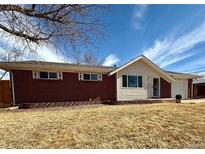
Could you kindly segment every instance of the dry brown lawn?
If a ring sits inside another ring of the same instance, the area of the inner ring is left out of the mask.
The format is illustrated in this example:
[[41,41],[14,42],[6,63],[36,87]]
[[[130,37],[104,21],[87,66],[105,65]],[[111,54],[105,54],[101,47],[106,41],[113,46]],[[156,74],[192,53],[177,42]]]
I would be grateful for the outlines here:
[[4,112],[6,111],[0,111],[0,148],[205,148],[205,103],[191,104],[187,104],[164,103],[162,104],[136,105],[106,106],[102,106],[91,108],[77,108],[73,109],[67,108],[46,109],[36,110],[23,110]]

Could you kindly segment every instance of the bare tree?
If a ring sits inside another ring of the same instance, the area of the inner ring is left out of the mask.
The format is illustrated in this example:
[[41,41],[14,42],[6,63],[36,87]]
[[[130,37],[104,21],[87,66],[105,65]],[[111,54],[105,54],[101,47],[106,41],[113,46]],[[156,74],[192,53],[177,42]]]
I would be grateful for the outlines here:
[[71,56],[73,60],[74,63],[78,64],[82,63],[82,61],[81,52],[75,48],[74,47],[72,53],[71,51]]
[[15,39],[12,41],[21,45],[23,49],[29,49],[29,52],[35,52],[37,47],[43,45],[47,44],[51,44],[57,48],[63,44],[72,49],[76,53],[78,53],[78,46],[85,46],[90,43],[94,43],[102,34],[100,28],[103,25],[99,17],[101,11],[103,11],[106,7],[103,5],[73,5],[69,4],[59,5],[50,4],[45,5],[41,4],[31,4],[27,5],[0,5],[0,34],[2,38],[10,37],[11,36]]
[[13,61],[17,61],[21,60],[22,56],[22,50],[20,49],[14,48],[16,47],[8,48],[8,46],[5,46],[1,45],[0,48],[1,48],[0,55],[0,60],[6,62]]
[[104,58],[99,59],[99,58],[96,56],[97,55],[92,52],[86,52],[83,54],[82,63],[90,65],[102,65],[103,61],[104,63]]
[[[17,50],[19,49],[12,47],[14,48],[6,48],[5,46],[1,45],[0,48],[1,48],[0,55],[0,61],[8,62],[13,61],[17,61],[21,60],[22,56],[22,54],[21,50]],[[0,69],[0,80],[2,80],[6,75],[6,79],[9,79],[9,75],[7,71],[3,70]]]
[[93,53],[89,52],[85,52],[83,56],[83,61],[82,59],[83,63],[91,65],[97,65],[97,58]]
[[2,60],[3,61],[9,62],[10,61],[16,61],[21,60],[21,52],[17,50],[14,48],[13,49],[8,51],[4,53],[0,53],[0,57]]

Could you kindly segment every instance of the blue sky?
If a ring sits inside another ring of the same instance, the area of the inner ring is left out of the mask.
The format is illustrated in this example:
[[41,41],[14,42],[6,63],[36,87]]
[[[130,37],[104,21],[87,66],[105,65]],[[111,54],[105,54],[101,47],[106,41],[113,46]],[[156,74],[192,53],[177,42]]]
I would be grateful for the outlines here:
[[107,60],[109,65],[115,63],[119,66],[127,62],[137,56],[143,54],[152,60],[164,69],[168,70],[186,72],[196,72],[205,70],[205,5],[112,5],[112,13],[103,17],[104,23],[110,23],[110,25],[105,28],[106,32],[106,38],[97,44],[97,49],[96,47],[91,50],[101,57],[105,57],[109,56]]
[[[105,58],[103,65],[110,66],[116,65],[119,66],[140,55],[143,54],[152,60],[161,67],[166,70],[192,73],[195,72],[205,72],[205,5],[110,5],[110,12],[102,15],[102,20],[108,26],[102,27],[105,34],[104,38],[100,42],[96,42],[96,45],[90,46],[86,50],[94,52],[99,59]],[[57,62],[71,62],[70,60],[66,60],[61,54],[56,55],[56,53],[51,47],[41,47],[38,51],[41,60]],[[9,37],[9,42],[16,43],[14,39],[10,38]],[[0,42],[8,41],[3,37]],[[29,59],[27,54],[24,59]]]

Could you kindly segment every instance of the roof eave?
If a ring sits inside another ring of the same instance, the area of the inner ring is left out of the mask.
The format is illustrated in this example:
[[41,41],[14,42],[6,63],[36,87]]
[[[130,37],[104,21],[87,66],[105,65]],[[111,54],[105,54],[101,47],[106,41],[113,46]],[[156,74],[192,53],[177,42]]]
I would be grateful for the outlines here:
[[109,77],[110,76],[118,72],[128,66],[135,62],[136,62],[141,59],[143,60],[153,67],[153,69],[156,69],[160,74],[165,76],[165,79],[166,77],[169,81],[170,82],[175,82],[175,79],[170,76],[170,75],[165,72],[159,67],[143,55],[140,56],[133,60],[129,62],[115,70],[109,73]]
[[135,59],[123,65],[117,69],[116,69],[109,73],[109,77],[110,76],[116,73],[124,68],[137,61],[143,57],[141,56],[140,56]]
[[173,74],[167,73],[174,78],[179,79],[195,79],[202,78],[202,76],[194,75],[185,75]]
[[7,70],[15,69],[18,70],[53,70],[57,71],[72,72],[80,72],[78,71],[85,72],[91,72],[102,73],[106,74],[110,72],[111,71],[113,70],[110,68],[105,68],[89,67],[67,66],[51,66],[47,65],[31,64],[15,64],[9,63],[11,64],[0,63],[0,69]]

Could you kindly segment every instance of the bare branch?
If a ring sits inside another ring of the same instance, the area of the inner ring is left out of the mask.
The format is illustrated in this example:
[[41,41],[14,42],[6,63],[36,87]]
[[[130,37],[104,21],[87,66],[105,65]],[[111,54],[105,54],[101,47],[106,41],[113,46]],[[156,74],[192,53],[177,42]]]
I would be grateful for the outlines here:
[[67,47],[66,52],[70,52],[67,49],[72,50],[72,56],[79,60],[76,61],[81,61],[79,56],[82,55],[78,48],[86,47],[92,43],[96,43],[101,36],[102,35],[101,30],[102,23],[99,17],[101,11],[106,8],[102,5],[77,5],[69,4],[57,5],[51,4],[47,5],[39,4],[31,4],[27,5],[0,5],[0,33],[2,37],[6,38],[11,38],[15,39],[15,44],[21,44],[22,48],[25,48],[32,52],[40,45],[51,44],[57,48],[59,48],[63,44]]
[[52,35],[52,32],[51,35],[50,33],[48,37],[44,38],[39,37],[35,36],[37,37],[32,37],[26,34],[21,33],[17,31],[9,29],[6,27],[0,24],[0,28],[9,33],[15,35],[29,40],[34,42],[38,43],[39,40],[45,40],[49,39]]

